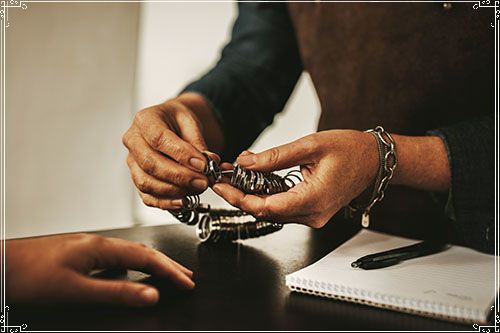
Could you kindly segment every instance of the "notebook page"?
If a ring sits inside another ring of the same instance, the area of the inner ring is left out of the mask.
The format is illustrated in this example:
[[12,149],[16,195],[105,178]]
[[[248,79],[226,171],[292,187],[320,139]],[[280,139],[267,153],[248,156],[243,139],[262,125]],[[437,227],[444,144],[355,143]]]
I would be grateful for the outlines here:
[[287,285],[329,294],[369,301],[393,307],[426,312],[484,322],[488,315],[496,293],[494,285],[495,257],[462,247],[454,246],[443,252],[420,258],[411,259],[394,266],[373,270],[354,269],[349,265],[358,258],[373,253],[413,244],[418,241],[383,234],[364,229],[351,239],[317,262],[301,270],[287,276]]

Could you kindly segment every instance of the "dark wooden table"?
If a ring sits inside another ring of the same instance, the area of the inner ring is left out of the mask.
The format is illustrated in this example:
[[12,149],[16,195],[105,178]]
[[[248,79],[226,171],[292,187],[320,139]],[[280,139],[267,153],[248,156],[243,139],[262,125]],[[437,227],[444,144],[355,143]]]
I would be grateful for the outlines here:
[[[98,306],[48,306],[28,307],[10,306],[9,319],[10,324],[27,324],[27,330],[339,330],[473,330],[472,325],[462,325],[349,303],[293,293],[285,287],[285,275],[304,267],[318,260],[352,236],[359,228],[352,223],[341,222],[320,230],[314,230],[298,225],[288,225],[275,234],[234,244],[203,244],[198,241],[193,227],[178,225],[133,228],[98,232],[103,235],[117,237],[144,243],[162,251],[191,269],[195,272],[196,290],[189,292],[177,292],[164,282],[148,278],[144,281],[159,286],[161,294],[160,305],[146,309],[134,309]],[[140,279],[141,275],[129,273],[128,278]]]

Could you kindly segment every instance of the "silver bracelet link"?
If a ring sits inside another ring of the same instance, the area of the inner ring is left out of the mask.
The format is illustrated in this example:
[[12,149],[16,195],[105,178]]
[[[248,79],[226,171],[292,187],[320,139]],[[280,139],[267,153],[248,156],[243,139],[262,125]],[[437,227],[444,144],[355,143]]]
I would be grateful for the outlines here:
[[[364,228],[368,227],[370,222],[369,215],[371,210],[375,204],[383,199],[385,195],[385,191],[390,181],[393,177],[397,164],[397,158],[395,142],[391,135],[387,132],[386,132],[382,126],[377,126],[376,128],[365,131],[365,132],[370,133],[374,136],[377,141],[379,153],[379,171],[375,181],[373,192],[368,204],[364,205],[363,212],[361,218],[361,223]],[[362,207],[353,207],[352,202],[348,207],[352,211],[356,211]]]

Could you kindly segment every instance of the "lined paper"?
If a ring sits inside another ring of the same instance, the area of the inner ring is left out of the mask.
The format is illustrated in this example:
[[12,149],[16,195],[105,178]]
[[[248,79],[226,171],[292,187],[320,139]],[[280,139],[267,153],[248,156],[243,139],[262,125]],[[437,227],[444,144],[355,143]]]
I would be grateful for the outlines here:
[[465,247],[453,246],[443,252],[402,262],[394,266],[372,270],[355,269],[350,266],[351,262],[365,255],[414,244],[419,241],[384,234],[364,229],[355,236],[317,262],[286,277],[286,284],[292,290],[403,311],[467,322],[478,323],[486,322],[497,291],[495,287],[495,256],[481,253]]

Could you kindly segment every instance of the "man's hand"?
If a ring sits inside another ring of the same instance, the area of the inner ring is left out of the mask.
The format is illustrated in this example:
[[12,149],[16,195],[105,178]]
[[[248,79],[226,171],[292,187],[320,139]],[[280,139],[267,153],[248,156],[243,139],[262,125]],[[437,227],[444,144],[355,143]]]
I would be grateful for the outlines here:
[[[205,100],[201,96],[194,94],[183,94],[177,98],[155,106],[147,108],[137,113],[131,126],[123,137],[123,142],[129,151],[127,162],[131,173],[132,179],[139,191],[140,196],[146,205],[164,209],[179,209],[182,205],[181,198],[188,194],[197,194],[203,192],[208,186],[208,180],[202,173],[207,163],[202,153],[208,150],[203,133],[201,120],[207,129],[208,135],[213,147],[217,148],[222,144],[213,141],[221,141],[222,134]],[[218,156],[211,152],[211,157],[219,160]]]
[[[280,222],[295,222],[317,228],[323,226],[333,215],[359,195],[374,182],[379,166],[377,142],[372,134],[351,130],[331,130],[316,133],[287,144],[256,154],[245,152],[238,157],[237,162],[240,166],[257,171],[274,171],[300,165],[303,181],[286,192],[268,196],[246,195],[228,184],[215,184],[213,190],[231,204],[259,218]],[[423,190],[437,192],[447,191],[450,186],[450,167],[444,142],[437,136],[414,137],[397,135],[392,135],[396,142],[398,164],[391,182]]]
[[47,303],[62,302],[119,304],[130,306],[147,306],[155,304],[159,299],[159,292],[153,287],[130,281],[114,281],[92,278],[88,275],[93,269],[114,268],[128,268],[145,272],[168,279],[177,287],[183,289],[192,289],[194,285],[191,271],[159,252],[140,244],[117,239],[87,234],[65,235],[6,241],[6,295],[9,301],[17,303]]
[[374,179],[378,169],[378,159],[377,144],[374,137],[370,134],[358,131],[344,130],[332,130],[317,133],[307,136],[293,142],[256,154],[245,152],[238,157],[237,163],[244,168],[261,171],[275,171],[300,165],[301,171],[304,181],[286,192],[268,196],[246,195],[228,184],[216,184],[213,188],[215,192],[221,196],[231,204],[257,217],[279,222],[295,222],[317,228],[321,227],[338,211],[367,188]]

